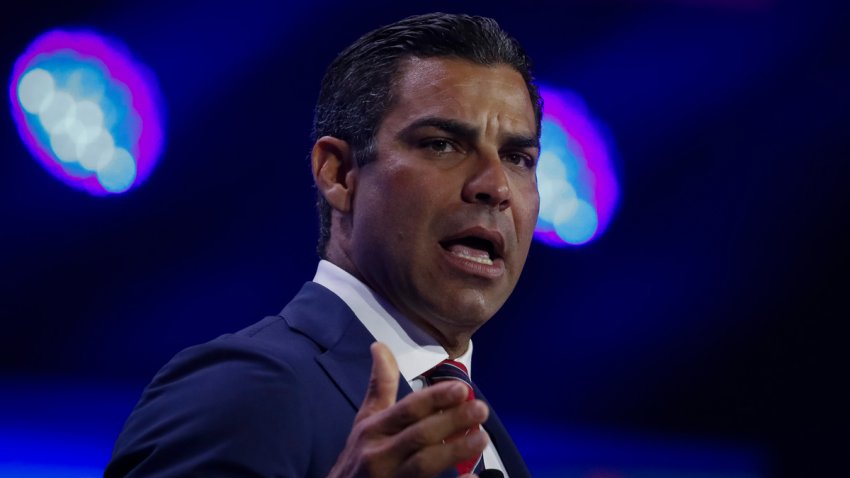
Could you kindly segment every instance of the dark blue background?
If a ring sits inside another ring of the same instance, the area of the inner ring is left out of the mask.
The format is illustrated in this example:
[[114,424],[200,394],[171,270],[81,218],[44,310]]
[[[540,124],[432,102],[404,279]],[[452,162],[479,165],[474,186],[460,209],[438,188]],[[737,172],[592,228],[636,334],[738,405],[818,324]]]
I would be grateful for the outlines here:
[[[577,92],[609,130],[618,150],[622,201],[609,229],[598,241],[579,248],[553,249],[534,244],[522,280],[504,309],[475,336],[475,378],[516,432],[537,476],[551,469],[588,471],[578,476],[642,476],[628,470],[693,468],[755,470],[763,476],[814,476],[836,470],[847,451],[847,359],[850,220],[850,63],[850,9],[847,2],[605,0],[546,2],[446,1],[410,6],[389,2],[316,2],[308,6],[268,2],[52,2],[4,7],[0,27],[0,67],[7,85],[14,60],[40,32],[57,27],[88,27],[119,38],[158,75],[167,108],[166,149],[158,167],[143,186],[124,195],[97,199],[60,184],[29,156],[8,113],[0,115],[0,384],[6,430],[86,429],[86,423],[111,442],[145,382],[179,349],[238,329],[280,309],[314,271],[317,222],[307,156],[312,110],[324,68],[342,48],[370,29],[414,13],[438,10],[492,15],[530,51],[540,81]],[[504,376],[524,360],[535,360],[537,368]]]

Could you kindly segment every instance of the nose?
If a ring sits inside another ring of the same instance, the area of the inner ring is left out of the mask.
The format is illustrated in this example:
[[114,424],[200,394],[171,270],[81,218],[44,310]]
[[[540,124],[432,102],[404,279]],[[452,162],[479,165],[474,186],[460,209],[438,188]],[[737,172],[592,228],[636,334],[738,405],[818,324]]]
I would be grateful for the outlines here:
[[485,205],[500,211],[507,209],[510,205],[511,191],[502,160],[497,153],[479,156],[464,186],[462,194],[465,202]]

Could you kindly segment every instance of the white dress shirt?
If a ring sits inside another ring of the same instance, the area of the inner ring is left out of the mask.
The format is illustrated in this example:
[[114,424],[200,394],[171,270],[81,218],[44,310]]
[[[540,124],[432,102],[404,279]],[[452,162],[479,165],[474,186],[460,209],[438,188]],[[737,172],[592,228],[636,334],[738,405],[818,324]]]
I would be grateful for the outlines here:
[[[415,392],[422,389],[423,384],[418,377],[449,357],[444,348],[432,337],[420,329],[391,305],[352,275],[328,261],[322,260],[319,264],[313,281],[325,287],[341,298],[376,340],[385,344],[393,354],[397,362],[401,374]],[[490,441],[483,453],[485,467],[489,469],[497,469],[507,474],[495,448]],[[455,360],[465,365],[471,377],[472,342],[470,341],[467,351]]]

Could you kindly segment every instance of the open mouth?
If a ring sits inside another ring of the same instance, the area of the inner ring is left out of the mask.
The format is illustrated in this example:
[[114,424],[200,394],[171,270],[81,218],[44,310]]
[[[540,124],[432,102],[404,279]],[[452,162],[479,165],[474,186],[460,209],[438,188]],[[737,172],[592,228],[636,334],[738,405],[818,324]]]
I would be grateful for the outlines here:
[[472,236],[466,236],[439,242],[441,246],[450,253],[458,257],[481,264],[488,265],[493,265],[493,261],[498,258],[495,244],[489,240],[480,237]]

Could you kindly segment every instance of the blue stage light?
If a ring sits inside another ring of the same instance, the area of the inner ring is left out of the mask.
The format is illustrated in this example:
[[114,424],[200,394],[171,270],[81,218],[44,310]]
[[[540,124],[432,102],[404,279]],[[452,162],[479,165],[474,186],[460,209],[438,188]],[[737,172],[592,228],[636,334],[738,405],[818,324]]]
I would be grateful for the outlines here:
[[584,103],[577,95],[541,86],[540,91],[545,103],[545,112],[542,123],[541,140],[541,152],[537,169],[538,187],[540,195],[540,210],[535,235],[538,240],[553,246],[579,245],[589,242],[602,233],[610,220],[619,197],[619,189],[611,159],[613,144],[606,140],[599,123],[590,116]]
[[152,74],[145,68],[133,60],[123,46],[91,32],[70,32],[50,31],[37,39],[16,62],[10,86],[10,101],[20,136],[31,152],[49,172],[66,183],[96,195],[124,192],[139,184],[150,174],[161,152],[163,140],[160,95]]

